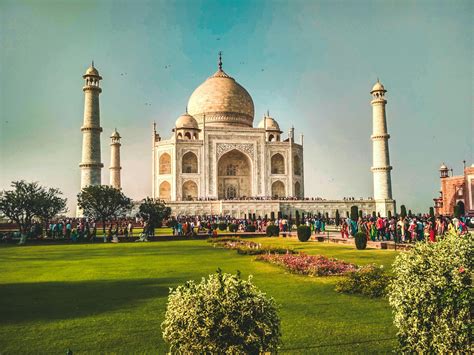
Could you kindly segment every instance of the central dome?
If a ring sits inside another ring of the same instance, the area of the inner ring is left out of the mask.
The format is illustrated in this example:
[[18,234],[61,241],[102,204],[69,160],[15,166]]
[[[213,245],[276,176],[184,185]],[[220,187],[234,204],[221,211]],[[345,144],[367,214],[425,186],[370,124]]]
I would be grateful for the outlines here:
[[254,106],[252,98],[245,88],[244,88],[222,70],[220,62],[219,70],[199,86],[192,94],[188,102],[188,113],[196,119],[199,125],[202,125],[205,117],[206,125],[217,127],[238,126],[253,127],[254,111]]

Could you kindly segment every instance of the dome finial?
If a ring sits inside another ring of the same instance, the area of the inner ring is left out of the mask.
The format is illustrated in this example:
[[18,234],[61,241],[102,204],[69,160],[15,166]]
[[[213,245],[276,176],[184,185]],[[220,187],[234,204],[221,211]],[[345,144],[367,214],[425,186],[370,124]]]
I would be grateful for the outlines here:
[[94,69],[94,60],[92,60],[92,63],[91,65]]
[[219,51],[219,59],[218,63],[219,71],[222,71],[222,51]]

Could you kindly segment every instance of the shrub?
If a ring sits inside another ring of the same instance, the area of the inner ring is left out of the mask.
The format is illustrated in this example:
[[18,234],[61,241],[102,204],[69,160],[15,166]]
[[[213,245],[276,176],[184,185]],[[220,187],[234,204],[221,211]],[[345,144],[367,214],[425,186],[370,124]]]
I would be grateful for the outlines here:
[[233,223],[230,223],[228,226],[229,231],[232,232],[237,232],[238,228],[238,225]]
[[216,223],[212,223],[211,225],[211,229],[214,230],[216,230],[218,228],[218,224]]
[[355,243],[356,247],[358,250],[362,250],[366,249],[367,243],[367,237],[365,233],[363,232],[357,232],[355,235]]
[[401,208],[400,215],[403,219],[407,217],[407,211],[405,205],[401,205],[400,210]]
[[356,206],[351,206],[350,211],[350,219],[354,221],[357,221],[358,219],[359,214],[358,207]]
[[418,242],[410,251],[398,254],[392,267],[395,274],[394,280],[389,287],[389,302],[394,312],[394,324],[398,328],[399,350],[406,353],[472,353],[470,333],[471,318],[470,317],[471,291],[474,257],[474,240],[472,234],[458,236],[453,233],[449,233],[435,243],[427,242]]
[[387,294],[386,293],[387,287],[391,278],[384,271],[382,267],[378,267],[374,265],[367,265],[357,270],[346,274],[344,278],[337,282],[335,289],[338,292],[353,294],[362,294],[371,297],[381,297]]
[[225,231],[227,228],[227,223],[223,222],[220,222],[218,225],[219,230],[221,231]]
[[256,230],[256,229],[255,225],[251,224],[250,224],[248,225],[247,225],[245,230],[247,231],[245,232],[255,232]]
[[336,226],[339,226],[340,224],[340,216],[338,208],[337,210],[336,208],[335,221]]
[[277,225],[271,224],[267,226],[266,231],[266,236],[270,237],[275,236],[279,236],[279,227]]
[[305,242],[308,241],[311,235],[311,228],[305,225],[299,225],[297,229],[297,234],[298,238],[301,242]]
[[235,275],[225,273],[219,272],[210,275],[199,283],[189,281],[170,292],[164,322],[162,323],[163,337],[170,347],[170,353],[193,354],[258,354],[266,352],[276,353],[280,340],[280,322],[275,301],[264,294],[253,284],[251,275],[247,280],[242,280],[239,274]]

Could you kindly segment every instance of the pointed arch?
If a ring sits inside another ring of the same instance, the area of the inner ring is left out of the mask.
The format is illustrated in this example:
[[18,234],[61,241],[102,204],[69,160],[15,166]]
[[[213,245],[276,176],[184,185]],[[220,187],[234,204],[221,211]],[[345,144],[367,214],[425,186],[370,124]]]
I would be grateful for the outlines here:
[[182,160],[182,172],[183,174],[194,173],[198,173],[198,159],[195,153],[191,152],[188,152],[183,155]]
[[171,157],[168,153],[164,153],[160,155],[159,162],[159,174],[162,175],[167,174],[171,174]]
[[285,197],[286,195],[285,190],[285,186],[283,182],[279,180],[277,181],[275,181],[272,185],[272,197],[278,198]]
[[182,199],[187,201],[191,201],[197,199],[198,195],[198,187],[196,183],[196,182],[189,180],[183,184],[182,189]]
[[159,189],[159,198],[166,201],[169,201],[171,197],[171,186],[169,182],[168,181],[164,181],[160,184]]
[[271,174],[285,174],[285,161],[283,157],[280,153],[275,153],[271,158]]

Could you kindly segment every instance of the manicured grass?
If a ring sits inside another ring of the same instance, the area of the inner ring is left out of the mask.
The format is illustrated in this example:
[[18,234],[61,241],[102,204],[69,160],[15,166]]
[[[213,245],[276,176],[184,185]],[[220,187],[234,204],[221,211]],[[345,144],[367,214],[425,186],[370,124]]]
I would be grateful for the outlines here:
[[[282,353],[371,353],[390,352],[395,345],[395,331],[389,306],[386,300],[338,294],[333,290],[336,277],[314,278],[289,274],[279,267],[256,261],[252,257],[239,255],[234,251],[215,248],[204,240],[147,243],[97,244],[30,246],[0,246],[0,353],[11,354],[43,353],[60,354],[71,348],[75,354],[88,353],[165,353],[166,347],[162,339],[160,325],[163,320],[169,287],[174,287],[190,279],[198,280],[219,268],[226,272],[241,271],[244,278],[252,274],[257,285],[280,304],[283,338]],[[357,251],[351,247],[324,243],[301,243],[281,238],[256,238],[263,243],[291,245],[308,253],[332,256],[360,264],[374,262],[388,266],[396,254],[390,251],[373,250]]]

